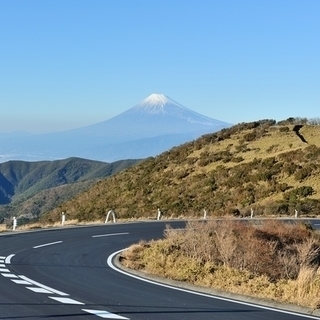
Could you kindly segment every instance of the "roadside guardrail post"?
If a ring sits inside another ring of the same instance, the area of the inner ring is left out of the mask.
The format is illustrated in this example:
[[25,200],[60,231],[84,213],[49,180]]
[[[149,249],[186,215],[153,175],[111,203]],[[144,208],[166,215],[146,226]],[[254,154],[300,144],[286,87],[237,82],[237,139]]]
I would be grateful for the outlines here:
[[107,216],[105,222],[106,224],[108,222],[109,218],[109,217],[111,214],[113,218],[113,222],[116,223],[116,216],[114,210],[109,210],[107,214]]
[[15,231],[17,226],[17,218],[15,217],[13,217],[13,231]]

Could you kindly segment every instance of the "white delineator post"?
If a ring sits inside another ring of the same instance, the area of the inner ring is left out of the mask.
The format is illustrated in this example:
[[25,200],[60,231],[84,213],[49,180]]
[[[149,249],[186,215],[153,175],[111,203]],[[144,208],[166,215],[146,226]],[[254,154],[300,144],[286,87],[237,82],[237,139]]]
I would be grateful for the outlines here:
[[111,214],[113,218],[113,222],[116,223],[116,219],[115,212],[113,210],[109,210],[107,214],[107,216],[105,222],[106,224],[108,222],[109,218],[109,217]]
[[15,231],[17,226],[17,218],[15,217],[13,217],[13,231]]
[[204,210],[204,214],[203,219],[206,220],[207,216],[207,212],[205,208]]
[[65,214],[66,213],[62,212],[62,219],[61,224],[64,225],[65,223]]
[[251,209],[251,220],[253,218],[254,212],[252,208]]
[[158,207],[157,214],[157,220],[160,220],[161,219],[161,215],[162,215],[161,211]]
[[298,212],[295,208],[295,218],[298,218]]

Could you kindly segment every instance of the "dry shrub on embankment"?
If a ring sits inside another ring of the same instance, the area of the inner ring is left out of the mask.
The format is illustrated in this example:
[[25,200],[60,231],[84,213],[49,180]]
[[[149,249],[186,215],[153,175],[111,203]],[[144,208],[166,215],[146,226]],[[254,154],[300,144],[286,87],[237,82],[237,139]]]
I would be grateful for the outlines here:
[[250,295],[317,308],[320,304],[320,241],[319,234],[302,224],[291,224],[278,221],[265,221],[261,225],[231,220],[219,220],[221,221],[196,222],[188,223],[186,229],[178,230],[166,227],[164,240],[144,242],[134,245],[124,252],[121,259],[122,263],[128,267],[176,280],[184,281],[236,293]]

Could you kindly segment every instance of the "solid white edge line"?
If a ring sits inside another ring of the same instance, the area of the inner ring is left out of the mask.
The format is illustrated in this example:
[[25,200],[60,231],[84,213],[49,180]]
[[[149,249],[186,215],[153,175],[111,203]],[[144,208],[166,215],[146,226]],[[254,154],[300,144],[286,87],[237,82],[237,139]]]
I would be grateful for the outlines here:
[[300,313],[291,311],[284,310],[270,307],[256,304],[232,299],[208,294],[189,290],[187,289],[176,287],[165,284],[151,280],[140,277],[117,268],[112,262],[113,258],[118,254],[126,249],[126,248],[115,252],[108,257],[107,262],[110,268],[116,271],[125,275],[145,282],[175,290],[184,292],[196,295],[202,296],[213,299],[226,301],[238,304],[245,305],[258,308],[272,311],[281,313],[293,315],[310,319],[319,319],[319,317],[314,316]]
[[115,236],[121,235],[125,235],[129,234],[128,232],[125,232],[121,233],[117,233],[109,234],[95,235],[91,237],[93,238],[100,237]]
[[32,247],[35,249],[40,248],[46,246],[48,246],[56,244],[62,243],[62,241],[55,241],[57,242],[53,242],[40,245]]
[[15,254],[12,254],[10,255],[5,258],[5,262],[6,264],[10,264],[11,263],[11,259],[14,255],[15,257]]
[[63,296],[69,296],[69,294],[65,293],[60,291],[47,286],[33,280],[28,278],[28,277],[21,275],[18,277],[20,278],[27,281],[32,284],[36,286],[40,287],[53,293]]

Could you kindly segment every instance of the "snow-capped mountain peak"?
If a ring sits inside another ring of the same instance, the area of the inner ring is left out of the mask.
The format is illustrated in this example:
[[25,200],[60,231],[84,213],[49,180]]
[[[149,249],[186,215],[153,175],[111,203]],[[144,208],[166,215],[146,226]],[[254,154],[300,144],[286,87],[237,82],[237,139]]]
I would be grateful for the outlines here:
[[154,93],[133,107],[108,120],[84,127],[67,131],[40,135],[20,136],[9,138],[2,138],[1,147],[3,154],[12,154],[12,149],[14,145],[14,159],[28,160],[33,159],[43,160],[72,157],[76,157],[106,161],[114,161],[122,159],[139,159],[154,156],[173,147],[197,138],[203,134],[211,133],[230,126],[230,124],[207,117],[186,107],[164,95]]
[[186,110],[187,108],[163,94],[159,94],[153,93],[132,108],[132,110],[136,111],[140,111],[141,113],[156,114],[162,114],[171,113],[170,110],[172,111],[173,109],[177,110],[182,109]]

